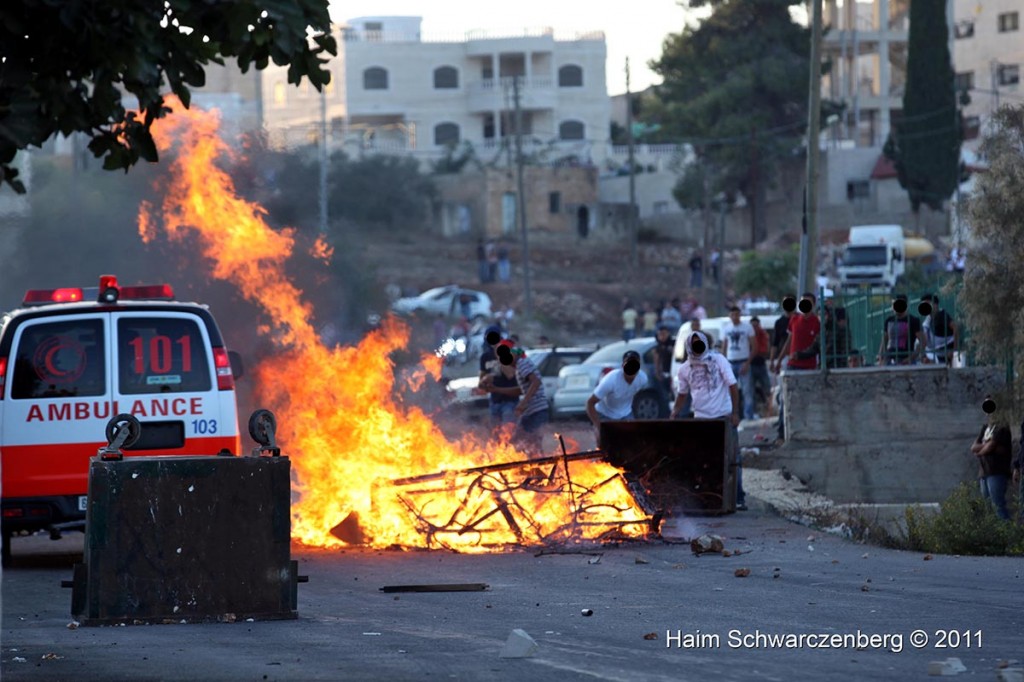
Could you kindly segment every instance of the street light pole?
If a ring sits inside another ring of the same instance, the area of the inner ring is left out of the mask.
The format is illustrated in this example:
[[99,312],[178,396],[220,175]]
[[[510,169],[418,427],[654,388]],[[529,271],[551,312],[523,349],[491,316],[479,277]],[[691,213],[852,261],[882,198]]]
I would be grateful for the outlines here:
[[328,227],[327,174],[327,115],[326,86],[320,86],[320,118],[319,151],[319,227],[321,235],[326,235]]
[[515,134],[517,189],[517,213],[521,238],[523,267],[524,291],[524,317],[528,319],[532,318],[532,300],[530,278],[530,262],[527,229],[525,194],[523,172],[524,161],[522,151],[522,119],[520,103],[519,82],[519,76],[512,76],[515,117]]
[[822,0],[812,0],[812,29],[810,57],[810,75],[807,143],[807,171],[804,214],[804,231],[801,237],[801,252],[799,278],[799,294],[807,290],[813,276],[812,271],[816,262],[818,236],[817,214],[818,198],[818,172],[819,150],[821,69],[820,61],[822,26]]
[[635,182],[635,171],[632,105],[632,96],[630,88],[630,75],[629,60],[627,56],[625,65],[626,87],[626,118],[628,153],[629,175],[629,229],[630,251],[630,264],[635,267],[637,263],[637,245],[638,237],[637,233],[638,227]]

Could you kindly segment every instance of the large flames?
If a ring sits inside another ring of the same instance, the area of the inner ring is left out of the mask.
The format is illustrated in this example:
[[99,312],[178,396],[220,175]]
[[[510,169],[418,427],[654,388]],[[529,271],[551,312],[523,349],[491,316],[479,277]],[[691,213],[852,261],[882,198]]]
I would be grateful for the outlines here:
[[[280,352],[255,370],[259,401],[277,414],[277,440],[293,465],[293,538],[308,545],[334,547],[355,543],[377,546],[442,546],[469,552],[504,546],[593,540],[611,533],[639,537],[648,530],[647,515],[636,503],[618,469],[592,458],[554,457],[524,466],[525,455],[506,442],[480,442],[470,437],[451,443],[425,413],[396,399],[395,368],[390,356],[407,345],[410,333],[403,323],[389,318],[356,347],[324,346],[311,323],[313,312],[300,291],[282,273],[295,245],[293,232],[269,229],[261,207],[237,197],[232,180],[215,162],[231,152],[218,135],[217,114],[173,105],[174,113],[153,126],[160,152],[177,149],[161,208],[143,205],[139,218],[140,233],[148,241],[162,227],[170,240],[190,240],[210,262],[212,277],[229,282],[267,314],[271,326],[257,331],[272,338]],[[422,381],[425,373],[439,377],[441,360],[425,354],[421,370],[403,381]],[[313,254],[321,258],[330,258],[330,246],[319,240]]]

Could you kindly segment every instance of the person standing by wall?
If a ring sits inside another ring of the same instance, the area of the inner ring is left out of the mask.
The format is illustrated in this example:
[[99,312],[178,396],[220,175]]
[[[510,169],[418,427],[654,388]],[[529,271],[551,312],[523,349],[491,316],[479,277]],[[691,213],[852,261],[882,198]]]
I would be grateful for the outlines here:
[[[816,298],[811,292],[805,292],[797,306],[799,313],[792,316],[789,323],[787,339],[783,347],[781,355],[788,358],[788,367],[796,370],[816,369],[818,361],[818,340],[821,329],[820,320],[815,310]],[[781,359],[776,359],[777,369],[781,364]]]
[[996,403],[990,398],[986,398],[981,407],[988,416],[986,424],[982,426],[980,433],[971,447],[971,451],[977,459],[979,464],[978,480],[982,497],[989,499],[1000,519],[1009,520],[1009,515],[1006,503],[1006,494],[1011,474],[1012,438],[1009,426],[996,415]]

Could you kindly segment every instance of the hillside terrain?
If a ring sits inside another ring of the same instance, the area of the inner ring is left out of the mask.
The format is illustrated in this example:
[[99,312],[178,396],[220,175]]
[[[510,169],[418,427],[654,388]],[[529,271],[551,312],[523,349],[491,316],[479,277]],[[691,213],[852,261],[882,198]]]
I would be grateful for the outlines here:
[[692,296],[712,302],[717,297],[717,289],[689,290],[690,249],[676,242],[641,243],[637,248],[638,265],[631,269],[628,245],[605,241],[547,237],[529,244],[533,321],[524,321],[525,296],[522,251],[518,242],[502,242],[510,252],[511,276],[508,282],[481,283],[478,276],[476,244],[473,240],[444,240],[432,237],[419,240],[408,238],[377,239],[365,245],[365,257],[381,286],[396,285],[405,295],[448,283],[488,292],[497,311],[511,305],[516,314],[516,324],[525,344],[533,343],[542,333],[558,344],[619,336],[619,313],[626,298],[639,305]]

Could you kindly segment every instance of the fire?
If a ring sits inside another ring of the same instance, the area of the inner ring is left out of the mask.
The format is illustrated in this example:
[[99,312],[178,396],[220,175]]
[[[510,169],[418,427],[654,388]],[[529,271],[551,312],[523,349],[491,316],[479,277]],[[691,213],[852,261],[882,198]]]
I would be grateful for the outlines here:
[[[161,208],[143,204],[138,221],[143,240],[153,239],[161,225],[168,239],[196,244],[210,264],[213,277],[228,281],[266,313],[271,324],[256,331],[276,341],[279,353],[256,368],[257,396],[278,415],[277,441],[293,466],[292,537],[305,544],[329,548],[359,542],[376,546],[443,546],[467,552],[497,547],[595,539],[609,533],[641,537],[648,529],[648,517],[632,497],[619,470],[594,458],[552,457],[539,463],[522,463],[527,457],[506,441],[480,442],[470,437],[451,443],[424,412],[401,402],[391,355],[409,342],[409,329],[391,317],[356,346],[324,346],[310,322],[314,313],[301,292],[282,273],[295,244],[292,230],[275,231],[266,224],[262,207],[237,197],[231,178],[215,163],[232,152],[218,136],[218,115],[169,103],[175,113],[153,125],[159,151],[177,148]],[[441,360],[428,355],[403,381],[413,390],[429,376],[440,376]],[[330,257],[330,246],[318,239],[315,254]]]

